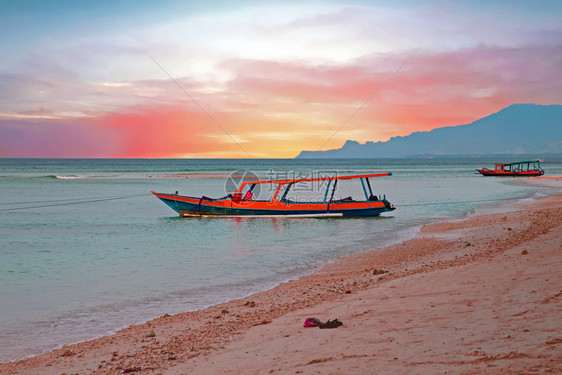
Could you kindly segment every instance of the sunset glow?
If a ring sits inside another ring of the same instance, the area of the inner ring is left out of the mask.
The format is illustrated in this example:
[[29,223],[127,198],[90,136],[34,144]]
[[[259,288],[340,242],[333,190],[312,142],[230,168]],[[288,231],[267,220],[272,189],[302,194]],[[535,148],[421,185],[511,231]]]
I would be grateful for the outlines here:
[[272,158],[296,156],[300,151],[337,148],[349,139],[361,142],[387,140],[393,136],[445,126],[466,124],[515,103],[562,104],[562,3],[553,1],[495,3],[483,2],[340,1],[288,2],[187,2],[173,1],[153,2],[101,1],[94,4],[61,0],[52,4],[25,0],[0,3],[0,28],[2,32],[0,68],[0,157],[131,157]]

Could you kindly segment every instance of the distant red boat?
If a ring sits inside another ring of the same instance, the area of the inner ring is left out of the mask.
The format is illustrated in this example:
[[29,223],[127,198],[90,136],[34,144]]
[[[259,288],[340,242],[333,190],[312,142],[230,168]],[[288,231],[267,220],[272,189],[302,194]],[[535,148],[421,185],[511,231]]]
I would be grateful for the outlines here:
[[537,160],[521,161],[522,162],[508,163],[496,164],[494,170],[490,170],[486,168],[478,169],[476,170],[484,176],[502,176],[525,177],[540,176],[544,175],[544,171],[540,165],[541,160],[535,159]]

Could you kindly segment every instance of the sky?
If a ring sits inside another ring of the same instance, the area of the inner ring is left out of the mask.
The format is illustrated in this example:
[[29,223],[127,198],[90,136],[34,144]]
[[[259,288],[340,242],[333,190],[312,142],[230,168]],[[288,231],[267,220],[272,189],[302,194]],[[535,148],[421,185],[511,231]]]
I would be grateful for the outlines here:
[[0,157],[123,158],[293,158],[303,150],[324,150],[342,147],[346,140],[379,141],[445,126],[466,124],[516,103],[562,104],[562,1],[411,1],[232,1],[60,0],[54,1],[0,0]]

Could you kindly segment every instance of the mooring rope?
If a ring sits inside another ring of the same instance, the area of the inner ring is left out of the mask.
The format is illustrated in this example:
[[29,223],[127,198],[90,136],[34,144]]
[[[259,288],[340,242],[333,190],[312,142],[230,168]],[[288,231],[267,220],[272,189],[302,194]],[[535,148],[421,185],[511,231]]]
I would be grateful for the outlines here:
[[[44,200],[28,201],[12,202],[8,202],[0,203],[0,206],[14,205],[23,204],[41,204],[46,203],[57,202],[80,201],[85,199],[83,198],[68,198],[64,199],[60,199]],[[93,197],[87,198],[88,200],[97,199],[119,198],[123,196],[105,196],[103,197]]]
[[[114,196],[98,198],[87,198],[86,200],[82,200],[73,202],[60,203],[31,206],[0,209],[0,212],[5,211],[16,211],[29,209],[50,207],[54,207],[61,206],[82,204],[99,202],[104,201],[116,200],[127,199],[146,196],[153,195],[145,193],[144,194],[140,194],[124,196]],[[38,203],[55,202],[61,200],[54,200],[48,201],[42,201],[28,202],[31,203]],[[3,205],[16,204],[23,204],[26,202],[22,202],[18,203],[3,203]],[[66,199],[67,201],[72,199]]]

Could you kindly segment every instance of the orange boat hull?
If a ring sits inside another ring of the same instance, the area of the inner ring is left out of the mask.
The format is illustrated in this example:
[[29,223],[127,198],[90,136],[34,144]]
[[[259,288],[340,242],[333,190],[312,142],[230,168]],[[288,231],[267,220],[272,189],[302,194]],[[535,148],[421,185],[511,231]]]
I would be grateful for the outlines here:
[[170,194],[152,193],[182,216],[377,216],[384,212],[396,209],[386,201],[340,201],[324,203],[288,203],[277,201],[243,201],[236,202],[231,199],[221,199],[217,200],[204,197],[200,198]]

